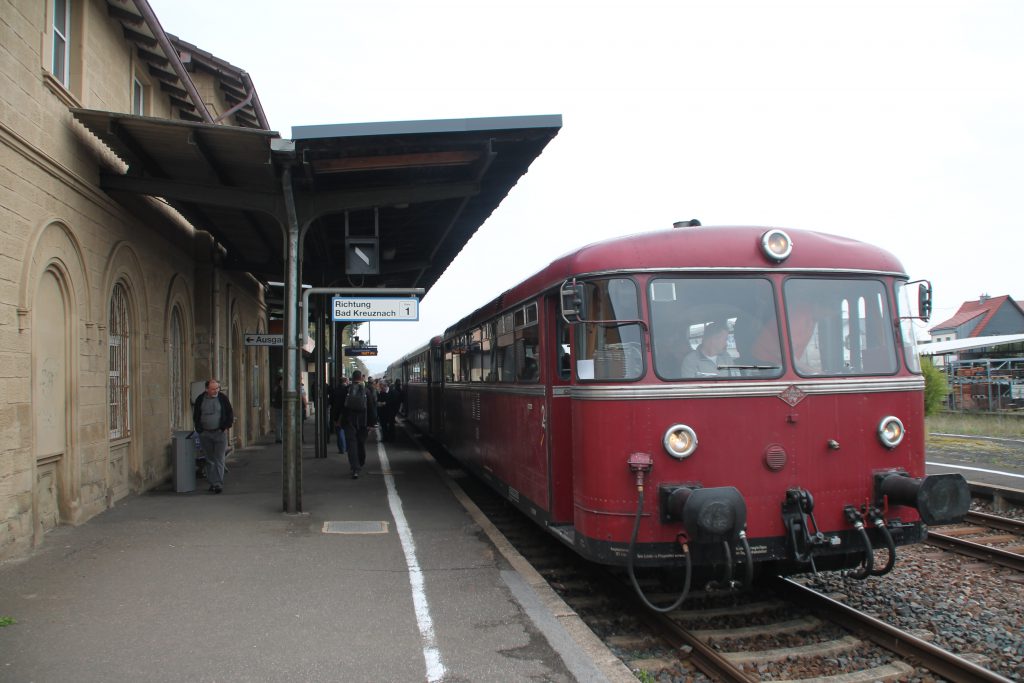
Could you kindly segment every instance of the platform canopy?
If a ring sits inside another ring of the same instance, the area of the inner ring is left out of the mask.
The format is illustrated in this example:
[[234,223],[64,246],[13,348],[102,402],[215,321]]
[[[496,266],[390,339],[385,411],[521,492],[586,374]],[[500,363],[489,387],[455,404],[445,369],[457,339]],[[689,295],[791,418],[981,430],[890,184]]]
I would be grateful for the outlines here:
[[1003,335],[976,337],[939,342],[920,344],[918,348],[920,355],[934,356],[984,348],[995,348],[1008,345],[1024,343],[1024,334],[1012,334],[1010,335]]
[[[101,172],[101,187],[135,212],[147,215],[141,195],[163,198],[196,227],[210,233],[224,248],[223,268],[248,272],[264,282],[283,281],[286,253],[283,227],[287,217],[282,179],[284,167],[290,166],[296,214],[303,232],[302,281],[313,286],[420,288],[429,289],[561,128],[559,115],[348,124],[297,127],[290,141],[274,131],[136,116],[114,112],[74,109],[72,115],[128,165],[125,172]],[[355,273],[346,259],[346,239],[377,239],[378,274]]]

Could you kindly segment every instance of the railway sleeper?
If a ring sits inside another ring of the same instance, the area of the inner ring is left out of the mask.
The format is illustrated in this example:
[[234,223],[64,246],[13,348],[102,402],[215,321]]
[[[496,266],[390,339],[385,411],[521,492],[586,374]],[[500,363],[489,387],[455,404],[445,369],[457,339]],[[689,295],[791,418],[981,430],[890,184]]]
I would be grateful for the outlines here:
[[776,635],[782,633],[798,633],[812,630],[822,626],[821,620],[812,616],[805,616],[793,620],[777,623],[737,628],[693,630],[691,634],[710,644],[717,639],[744,638],[752,638],[764,635]]
[[759,614],[775,611],[789,607],[789,605],[781,600],[772,599],[760,602],[683,612],[675,612],[671,616],[676,622],[689,622],[706,619],[711,619],[723,617]]
[[627,665],[633,672],[644,671],[651,674],[654,674],[666,671],[674,671],[678,666],[678,662],[664,658],[653,657],[627,661]]
[[653,647],[661,645],[655,638],[644,634],[622,634],[618,635],[612,635],[605,639],[607,645],[624,650],[631,650],[635,651],[649,649]]
[[780,681],[776,683],[874,683],[878,681],[889,683],[902,680],[915,672],[914,668],[902,662],[895,662],[873,668],[868,670],[807,679]]
[[845,636],[834,640],[793,647],[754,651],[722,652],[722,656],[734,664],[750,664],[783,662],[791,658],[816,658],[832,656],[851,651],[863,645],[865,641],[853,636]]

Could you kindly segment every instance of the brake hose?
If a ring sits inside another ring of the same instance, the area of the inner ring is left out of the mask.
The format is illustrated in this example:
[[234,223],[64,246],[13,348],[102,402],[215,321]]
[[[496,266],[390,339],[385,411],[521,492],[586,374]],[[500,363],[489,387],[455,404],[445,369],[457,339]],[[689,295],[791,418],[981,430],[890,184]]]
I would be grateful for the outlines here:
[[859,513],[853,512],[851,517],[854,521],[854,526],[861,536],[865,546],[865,559],[863,565],[854,570],[850,571],[848,575],[852,578],[860,580],[866,579],[873,571],[873,559],[874,551],[862,520]]
[[894,539],[885,524],[883,519],[880,515],[872,513],[871,517],[875,526],[879,529],[883,536],[888,550],[888,560],[885,566],[880,569],[871,569],[871,576],[881,576],[890,572],[894,566],[896,561],[896,548]]
[[646,607],[660,613],[666,613],[677,609],[684,601],[688,595],[690,589],[692,569],[692,564],[687,544],[683,542],[682,547],[686,563],[686,570],[684,586],[677,600],[668,607],[659,607],[651,603],[644,593],[636,578],[634,567],[636,541],[642,516],[644,499],[644,491],[641,485],[638,496],[638,506],[630,542],[627,560],[627,569],[630,580],[637,594]]

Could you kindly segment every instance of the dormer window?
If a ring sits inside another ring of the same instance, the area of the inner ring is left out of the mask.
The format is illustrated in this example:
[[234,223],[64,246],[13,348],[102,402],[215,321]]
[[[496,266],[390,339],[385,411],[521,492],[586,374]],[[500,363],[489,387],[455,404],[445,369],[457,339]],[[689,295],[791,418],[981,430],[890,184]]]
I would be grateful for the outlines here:
[[146,115],[145,106],[145,86],[136,76],[132,80],[132,102],[131,113],[135,115],[142,116]]

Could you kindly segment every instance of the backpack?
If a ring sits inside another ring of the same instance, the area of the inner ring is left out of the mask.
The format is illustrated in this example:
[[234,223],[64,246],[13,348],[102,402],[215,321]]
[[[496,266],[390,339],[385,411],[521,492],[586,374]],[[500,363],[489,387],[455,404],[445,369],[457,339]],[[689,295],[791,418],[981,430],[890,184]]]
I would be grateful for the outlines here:
[[363,412],[367,410],[366,401],[366,391],[364,385],[359,383],[355,383],[350,386],[348,391],[344,400],[344,406],[346,410],[352,411]]

